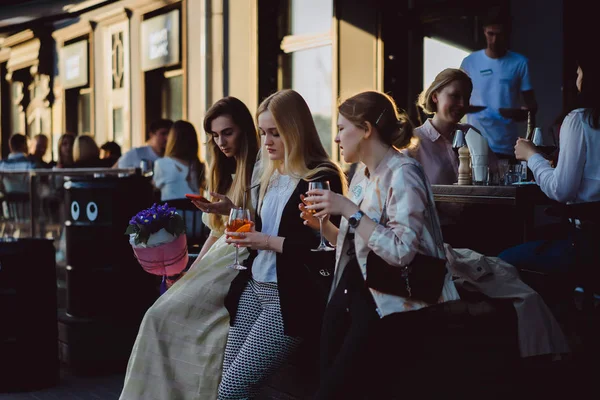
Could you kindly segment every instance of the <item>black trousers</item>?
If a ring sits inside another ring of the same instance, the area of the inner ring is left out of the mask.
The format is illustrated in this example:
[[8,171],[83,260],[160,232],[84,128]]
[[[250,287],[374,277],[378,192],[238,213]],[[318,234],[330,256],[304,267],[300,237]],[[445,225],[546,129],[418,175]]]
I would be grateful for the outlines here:
[[[357,400],[373,399],[382,400],[398,399],[413,395],[423,398],[433,398],[451,382],[443,377],[448,372],[444,366],[427,360],[440,360],[439,355],[450,354],[452,340],[442,340],[447,332],[446,311],[443,304],[417,310],[390,314],[383,318],[379,318],[374,300],[364,281],[357,263],[351,262],[347,266],[325,312],[321,334],[320,353],[320,384],[315,399],[322,400],[352,399]],[[450,355],[449,360],[457,358]]]
[[321,337],[320,380],[320,386],[315,398],[319,400],[352,399],[361,399],[368,397],[374,377],[370,372],[373,359],[373,336],[380,319],[376,311],[376,305],[371,294],[367,288],[357,263],[353,261],[347,265],[341,278],[340,282],[325,311]]

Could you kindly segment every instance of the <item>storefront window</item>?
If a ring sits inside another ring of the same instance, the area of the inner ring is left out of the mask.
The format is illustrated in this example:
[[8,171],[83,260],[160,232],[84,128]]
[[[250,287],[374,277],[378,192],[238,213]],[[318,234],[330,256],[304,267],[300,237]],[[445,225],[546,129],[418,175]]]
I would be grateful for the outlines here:
[[311,34],[319,32],[328,32],[331,28],[333,13],[333,0],[290,0],[290,34],[294,35]]
[[324,46],[317,48],[293,52],[289,55],[291,58],[291,87],[302,95],[307,102],[311,111],[320,137],[323,145],[331,156],[332,142],[331,130],[332,106],[332,61],[331,46]]
[[334,90],[332,85],[333,79],[332,29],[333,13],[333,0],[290,0],[288,4],[288,35],[284,37],[281,43],[281,48],[285,55],[282,64],[282,88],[292,88],[302,95],[309,105],[320,137],[324,147],[329,154],[333,154],[332,147],[333,139],[332,123]]
[[119,107],[120,108],[114,108],[112,113],[113,117],[113,132],[114,136],[113,140],[121,146],[125,144],[123,108]]
[[89,90],[82,90],[78,97],[78,132],[81,134],[91,134],[91,94]]
[[168,10],[168,7],[146,15],[141,25],[141,44],[140,48],[141,66],[144,73],[145,107],[146,127],[158,118],[165,118],[173,120],[185,119],[184,100],[185,96],[184,77],[184,67],[182,63],[181,40],[182,30],[181,11],[177,8]]
[[425,37],[423,43],[424,55],[423,64],[424,68],[423,73],[423,87],[427,88],[435,78],[438,73],[447,68],[459,68],[463,59],[471,53],[458,47],[436,39]]
[[181,73],[177,75],[166,77],[163,82],[162,95],[162,100],[163,104],[162,109],[162,118],[170,119],[174,121],[179,120],[183,118],[183,76]]
[[60,52],[61,82],[65,90],[65,100],[66,131],[71,133],[93,135],[91,109],[92,111],[92,101],[93,89],[90,84],[89,67],[89,43],[88,38],[84,37],[65,45]]

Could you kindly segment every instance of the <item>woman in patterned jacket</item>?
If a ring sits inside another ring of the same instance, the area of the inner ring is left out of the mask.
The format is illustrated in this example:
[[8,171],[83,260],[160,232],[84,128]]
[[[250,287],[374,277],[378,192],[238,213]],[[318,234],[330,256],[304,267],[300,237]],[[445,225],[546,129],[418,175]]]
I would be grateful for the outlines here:
[[[365,285],[367,257],[371,251],[395,268],[409,265],[417,253],[445,259],[442,237],[429,183],[419,163],[398,150],[408,145],[412,134],[412,127],[406,115],[399,113],[392,98],[382,93],[371,91],[358,94],[344,101],[339,107],[337,143],[346,162],[361,162],[350,185],[349,198],[329,191],[312,189],[304,200],[309,206],[299,205],[306,225],[315,226],[314,217],[328,215],[343,217],[339,229],[329,222],[324,228],[324,234],[331,243],[337,243],[335,276],[321,335],[321,384],[316,399],[330,399],[362,398],[370,394],[374,398],[384,398],[386,379],[378,375],[378,381],[371,378],[382,360],[372,350],[372,345],[382,340],[374,335],[382,317],[427,307],[428,303],[375,290]],[[451,280],[450,274],[446,274],[438,303],[458,299],[458,294]],[[311,217],[306,209],[318,211]],[[378,343],[379,349],[385,349],[385,343]]]

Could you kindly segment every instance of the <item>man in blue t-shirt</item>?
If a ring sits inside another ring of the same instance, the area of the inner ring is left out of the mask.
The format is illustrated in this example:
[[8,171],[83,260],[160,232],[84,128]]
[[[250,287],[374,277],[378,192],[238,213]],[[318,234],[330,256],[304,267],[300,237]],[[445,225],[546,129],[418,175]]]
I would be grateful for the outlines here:
[[[508,50],[508,31],[510,26],[509,17],[501,12],[497,12],[484,20],[483,29],[487,44],[485,49],[472,53],[462,61],[461,68],[472,78],[473,88],[470,103],[479,106],[486,106],[486,110],[468,115],[467,122],[477,128],[487,140],[492,151],[502,158],[514,158],[514,147],[519,136],[518,124],[513,120],[504,117],[499,113],[499,108],[510,108],[514,109],[523,108],[528,109],[535,113],[537,105],[529,73],[528,59],[522,55]],[[524,105],[520,104],[522,95]]]
[[118,168],[139,168],[142,160],[148,162],[148,167],[151,171],[154,163],[158,158],[163,157],[166,148],[167,138],[170,130],[173,124],[173,121],[166,119],[160,119],[150,124],[149,131],[149,138],[146,146],[134,148],[123,154],[118,160],[115,166]]

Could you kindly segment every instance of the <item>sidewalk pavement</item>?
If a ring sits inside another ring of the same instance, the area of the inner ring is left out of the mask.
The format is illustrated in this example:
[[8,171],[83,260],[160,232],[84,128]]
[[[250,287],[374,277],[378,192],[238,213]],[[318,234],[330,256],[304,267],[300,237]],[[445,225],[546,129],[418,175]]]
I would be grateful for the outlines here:
[[118,400],[120,394],[123,386],[124,374],[120,374],[96,377],[80,377],[71,375],[64,371],[61,371],[61,380],[57,386],[33,392],[11,393],[0,393],[0,400]]

